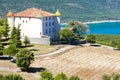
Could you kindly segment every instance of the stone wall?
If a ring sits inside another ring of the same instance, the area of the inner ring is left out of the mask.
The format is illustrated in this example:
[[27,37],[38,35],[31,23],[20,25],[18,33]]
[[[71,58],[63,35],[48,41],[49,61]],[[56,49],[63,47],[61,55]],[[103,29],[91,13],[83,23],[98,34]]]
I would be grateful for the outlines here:
[[[45,38],[41,37],[42,38],[31,38],[29,37],[30,42],[36,44],[49,44],[50,46],[50,38],[49,37]],[[23,42],[24,38],[24,37],[22,37],[21,39]]]

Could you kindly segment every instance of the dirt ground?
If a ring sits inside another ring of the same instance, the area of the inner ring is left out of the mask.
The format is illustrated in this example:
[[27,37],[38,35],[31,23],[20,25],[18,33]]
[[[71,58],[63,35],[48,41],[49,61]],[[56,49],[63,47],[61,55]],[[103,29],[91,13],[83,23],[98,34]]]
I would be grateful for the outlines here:
[[120,51],[114,50],[108,48],[98,47],[88,46],[82,47],[80,46],[74,49],[72,49],[66,52],[61,54],[61,55],[52,56],[39,58],[35,59],[35,60],[31,66],[34,67],[38,67],[38,68],[42,67],[47,69],[51,71],[53,74],[57,74],[58,73],[63,72],[69,77],[73,75],[75,76],[79,76],[82,80],[100,80],[102,79],[102,75],[104,74],[119,73],[120,71]]
[[47,45],[37,44],[33,44],[33,46],[27,48],[29,49],[33,52],[35,53],[33,54],[44,54],[48,53],[53,52],[61,48],[67,46],[65,45]]
[[15,65],[17,64],[13,63],[12,63],[8,60],[0,60],[0,74],[5,74],[3,75],[12,74],[19,74],[26,80],[38,80],[38,78],[37,78],[33,75],[31,73],[25,72],[16,72],[21,70]]

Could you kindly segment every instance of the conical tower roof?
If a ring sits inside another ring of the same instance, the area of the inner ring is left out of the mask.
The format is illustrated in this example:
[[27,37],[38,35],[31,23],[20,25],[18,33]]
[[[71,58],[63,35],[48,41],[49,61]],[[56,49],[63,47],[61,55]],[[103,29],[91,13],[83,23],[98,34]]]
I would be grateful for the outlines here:
[[8,13],[7,12],[7,17],[11,17],[14,16],[14,15],[10,9]]
[[61,16],[61,14],[59,10],[57,10],[55,14],[57,16]]

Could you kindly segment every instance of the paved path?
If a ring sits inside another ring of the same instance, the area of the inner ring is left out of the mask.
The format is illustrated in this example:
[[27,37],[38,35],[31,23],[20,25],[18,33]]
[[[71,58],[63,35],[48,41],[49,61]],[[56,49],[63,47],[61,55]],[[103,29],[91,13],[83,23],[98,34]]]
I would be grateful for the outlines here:
[[[36,53],[35,58],[40,57],[51,56],[51,55],[60,54],[60,53],[70,49],[76,46],[70,45],[67,46],[59,49],[59,50],[46,54],[37,54]],[[47,49],[46,48],[46,50],[47,50]]]

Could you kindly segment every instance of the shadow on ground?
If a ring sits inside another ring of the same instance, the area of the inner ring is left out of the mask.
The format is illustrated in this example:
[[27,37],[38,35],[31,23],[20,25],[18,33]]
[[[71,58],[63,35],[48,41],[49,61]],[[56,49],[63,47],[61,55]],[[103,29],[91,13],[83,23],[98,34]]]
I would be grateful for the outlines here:
[[21,46],[21,48],[25,48],[32,47],[35,45],[29,45],[25,46]]
[[9,60],[13,57],[4,56],[0,56],[0,60]]
[[29,73],[33,73],[40,72],[46,69],[41,67],[40,68],[30,67],[27,72]]

